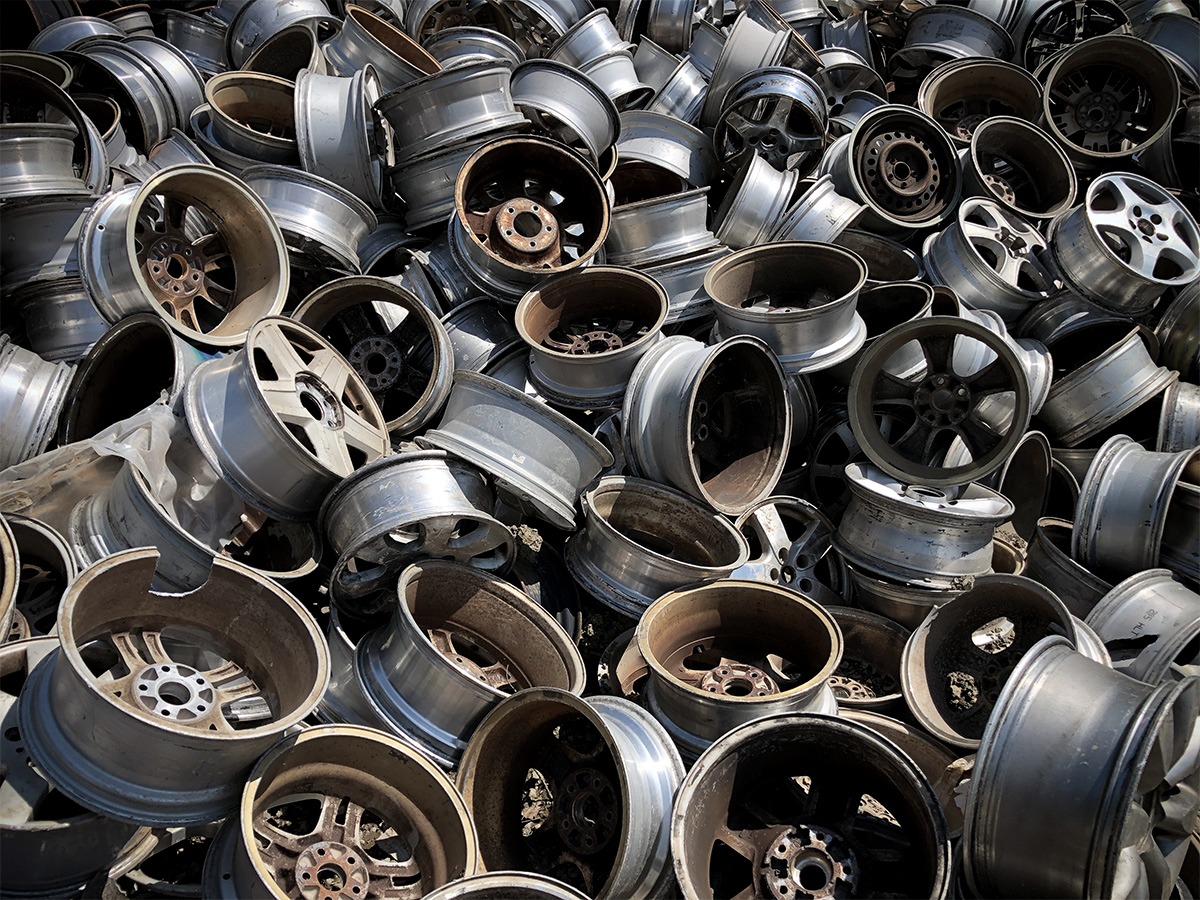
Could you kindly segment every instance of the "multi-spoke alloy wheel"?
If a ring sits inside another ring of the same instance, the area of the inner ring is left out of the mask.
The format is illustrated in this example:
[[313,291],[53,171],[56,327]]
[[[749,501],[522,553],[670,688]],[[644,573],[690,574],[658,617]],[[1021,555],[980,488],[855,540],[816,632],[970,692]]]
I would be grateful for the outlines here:
[[732,577],[774,583],[790,588],[826,607],[842,605],[849,593],[849,580],[845,564],[833,544],[835,526],[812,504],[794,497],[774,496],[757,503],[738,518],[735,524],[750,546],[751,558],[734,572]]
[[946,898],[951,884],[950,843],[941,805],[926,777],[910,758],[868,726],[826,715],[780,715],[747,724],[723,737],[698,759],[681,786],[672,822],[671,841],[681,893],[689,900],[712,897],[822,898],[880,896],[907,898]]
[[762,156],[777,170],[797,170],[802,176],[814,168],[825,145],[828,110],[823,92],[818,84],[807,75],[791,69],[772,66],[752,72],[731,86],[716,126],[714,144],[722,163],[731,170],[742,164],[752,155]]
[[[877,340],[860,360],[853,377],[849,400],[850,422],[860,445],[872,461],[890,474],[911,483],[938,487],[963,484],[980,478],[1000,467],[1020,443],[1030,419],[1030,388],[1020,360],[1002,337],[974,321],[937,315],[901,325]],[[917,341],[926,360],[923,371],[906,379],[887,372],[887,362],[911,341]],[[995,355],[991,362],[969,376],[956,371],[958,343],[977,343]],[[980,416],[981,405],[992,399],[1008,399],[1014,409],[1006,430],[994,427]],[[955,439],[962,440],[971,454],[971,462],[945,469],[937,462]],[[893,413],[912,423],[905,429],[892,430],[890,438],[883,433],[877,413]]]
[[205,362],[194,370],[186,388],[185,405],[192,434],[208,462],[253,506],[283,520],[302,520],[314,514],[328,490],[359,467],[388,453],[389,445],[384,418],[370,392],[349,362],[314,331],[289,319],[269,316],[255,324],[246,340],[246,347],[233,355]]
[[204,868],[204,895],[219,900],[259,897],[333,900],[367,898],[407,900],[477,871],[478,857],[475,829],[463,800],[447,777],[409,745],[375,730],[354,726],[320,726],[282,740],[258,762],[245,785],[237,813],[229,817],[214,840]]
[[188,340],[226,348],[239,346],[256,320],[282,311],[289,283],[289,263],[283,237],[264,203],[238,179],[210,166],[183,165],[163,169],[140,185],[109,193],[94,206],[85,220],[79,242],[79,263],[84,284],[100,312],[113,323],[135,312],[155,310]]
[[217,559],[208,582],[185,598],[153,592],[150,587],[160,555],[153,548],[121,552],[83,571],[70,587],[59,611],[58,631],[62,649],[35,670],[22,693],[19,727],[38,768],[66,795],[82,805],[122,821],[154,825],[204,824],[225,815],[235,805],[238,787],[255,758],[314,708],[330,678],[328,651],[318,625],[296,599],[268,579],[239,564]]

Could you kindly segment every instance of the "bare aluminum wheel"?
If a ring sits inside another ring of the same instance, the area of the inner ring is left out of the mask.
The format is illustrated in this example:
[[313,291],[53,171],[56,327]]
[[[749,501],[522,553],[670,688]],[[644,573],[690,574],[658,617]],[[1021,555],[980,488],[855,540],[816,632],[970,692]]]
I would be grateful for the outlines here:
[[1003,115],[1035,123],[1042,117],[1042,87],[1032,75],[1021,68],[1000,60],[980,59],[958,59],[943,63],[925,77],[917,93],[917,107],[943,127],[958,146],[970,144],[974,131],[987,120]]
[[737,250],[766,242],[770,231],[775,228],[790,204],[799,181],[798,172],[789,170],[779,171],[757,154],[753,154],[743,164],[728,186],[720,207],[713,217],[716,237],[723,243]]
[[508,21],[497,6],[484,0],[416,0],[409,4],[404,16],[405,29],[412,38],[418,41],[436,57],[431,44],[452,28],[486,29],[498,34],[506,40],[510,40]]
[[830,175],[822,175],[812,185],[784,214],[775,227],[770,239],[778,241],[798,241],[833,242],[847,229],[857,224],[867,211],[867,205],[839,194]]
[[1112,590],[1113,585],[1098,576],[1072,558],[1072,523],[1066,520],[1043,516],[1038,522],[1028,547],[1026,574],[1055,592],[1077,618],[1086,618],[1099,600]]
[[295,106],[295,87],[294,82],[268,75],[236,71],[214,76],[205,87],[204,98],[211,108],[212,135],[215,140],[228,150],[261,162],[295,166],[299,163],[296,135]]
[[371,595],[392,590],[396,577],[409,563],[426,558],[455,560],[486,571],[506,571],[516,554],[511,532],[491,515],[495,497],[483,473],[439,450],[403,452],[372,463],[345,479],[331,492],[322,506],[319,523],[338,557],[330,587],[332,597],[343,609],[371,611],[367,606],[375,602]]
[[1162,348],[1161,360],[1164,365],[1181,373],[1181,377],[1191,383],[1200,382],[1200,280],[1178,290],[1164,311],[1155,332]]
[[962,59],[1010,59],[1014,52],[1013,42],[1007,31],[992,18],[965,6],[941,4],[919,9],[909,18],[903,46],[889,59],[889,67],[894,76],[911,78],[929,71],[947,60]]
[[290,251],[307,258],[317,265],[339,271],[357,272],[360,267],[358,244],[376,227],[377,219],[371,209],[357,197],[332,181],[291,167],[271,165],[255,165],[242,170],[241,177],[266,206],[274,218]]
[[1072,545],[1073,557],[1107,578],[1127,576],[1158,566],[1173,494],[1186,484],[1194,486],[1200,483],[1200,448],[1193,448],[1177,453],[1159,453],[1145,450],[1129,437],[1118,435],[1105,442],[1096,455],[1081,486]]
[[645,106],[647,112],[671,115],[690,125],[694,125],[698,122],[707,90],[707,84],[702,73],[689,58],[684,57],[677,65]]
[[[618,205],[613,209],[610,229],[604,247],[607,263],[626,266],[645,272],[645,265],[693,256],[720,246],[720,242],[707,227],[708,187],[696,189]],[[674,301],[674,293],[667,293]]]
[[598,164],[605,151],[617,142],[622,124],[617,107],[599,85],[577,68],[554,59],[536,59],[524,62],[511,71],[511,89],[513,102],[541,131],[578,150],[594,164]]
[[1179,77],[1169,60],[1154,46],[1127,35],[1108,35],[1077,42],[1048,62],[1044,78],[1043,114],[1049,131],[1078,165],[1093,168],[1127,159],[1151,145],[1169,130],[1178,101]]
[[1100,307],[1069,290],[1065,290],[1029,310],[1018,322],[1014,330],[1019,337],[1036,339],[1052,349],[1061,340],[1077,330],[1102,322],[1122,321],[1124,317]]
[[375,617],[360,619],[341,612],[336,603],[330,605],[327,637],[330,655],[330,683],[313,713],[313,718],[324,724],[361,725],[386,731],[387,727],[367,702],[356,675],[357,646],[370,630]]
[[[218,559],[208,582],[182,604],[177,596],[152,593],[149,587],[159,556],[154,549],[125,551],[83,571],[68,590],[59,613],[60,652],[34,672],[23,691],[19,726],[36,764],[61,791],[81,804],[119,820],[153,825],[202,824],[222,816],[236,803],[237,785],[262,752],[313,709],[329,681],[328,653],[316,622],[290,594],[243,566]],[[237,634],[228,632],[229,621],[240,623]]]
[[569,31],[572,26],[591,11],[590,4],[582,0],[493,0],[499,8],[500,15],[507,20],[507,30],[529,59],[547,57],[553,46]]
[[642,614],[636,633],[637,650],[650,668],[644,703],[669,732],[685,758],[695,759],[712,743],[741,724],[767,716],[791,712],[834,712],[837,708],[827,681],[841,662],[844,647],[838,625],[824,608],[786,588],[754,582],[728,580],[666,593]]
[[456,779],[479,830],[481,866],[489,870],[518,870],[552,876],[593,898],[660,898],[672,895],[669,826],[673,797],[684,774],[684,766],[664,729],[644,710],[630,701],[612,697],[581,699],[561,690],[527,690],[502,701],[474,732]]
[[854,463],[846,467],[852,498],[838,526],[834,545],[855,569],[899,582],[940,589],[969,587],[971,577],[988,574],[992,570],[993,542],[996,529],[1010,518],[1014,510],[1011,502],[997,492],[976,483],[950,494],[933,487],[897,483],[875,468]]
[[965,193],[987,197],[1024,216],[1037,219],[1051,219],[1066,211],[1073,204],[1077,189],[1077,179],[1071,162],[1059,146],[1040,128],[1012,116],[993,116],[979,124],[972,136],[969,151],[963,163]]
[[751,155],[762,156],[776,169],[798,171],[803,175],[815,168],[825,147],[828,111],[823,91],[813,79],[801,72],[783,67],[772,66],[753,71],[729,86],[714,132],[714,145],[721,162],[729,169],[735,169]]
[[705,279],[705,291],[714,300],[717,322],[715,338],[747,334],[761,339],[770,346],[789,375],[817,372],[836,365],[860,350],[866,335],[866,325],[856,311],[858,295],[866,278],[866,266],[854,253],[837,247],[810,242],[781,242],[755,246],[734,253],[710,267]]
[[[861,291],[856,310],[866,325],[866,338],[859,351],[824,372],[823,376],[828,382],[841,388],[849,388],[858,360],[874,342],[898,325],[924,318],[930,314],[934,291],[926,284],[914,281],[881,282]],[[887,365],[887,371],[898,376],[912,375],[922,370],[925,361],[917,345],[911,344],[895,355]]]
[[368,703],[393,732],[414,743],[444,767],[454,768],[481,719],[505,697],[528,688],[557,688],[581,694],[587,676],[579,652],[560,625],[522,592],[488,573],[457,563],[430,560],[410,566],[401,576],[397,589],[399,601],[390,623],[370,633],[358,644],[356,672]]
[[974,308],[996,311],[1010,324],[1035,304],[1058,291],[1060,287],[1046,241],[1033,225],[997,202],[979,197],[970,197],[960,204],[956,218],[945,230],[929,237],[924,246],[925,269],[931,281],[948,286]]
[[496,479],[499,492],[509,503],[564,530],[575,530],[574,504],[581,490],[612,462],[611,454],[585,430],[545,405],[490,377],[462,370],[455,375],[454,387],[439,427],[428,431],[419,441],[420,445],[441,448],[482,468]]
[[23,319],[30,349],[49,362],[78,362],[110,327],[96,308],[77,275],[38,281],[13,291],[11,300]]
[[195,67],[202,77],[210,77],[228,70],[225,47],[227,27],[207,16],[191,14],[176,10],[168,10],[165,19],[166,40],[181,51]]
[[58,442],[63,445],[90,438],[157,401],[164,392],[172,404],[180,397],[188,374],[206,357],[175,334],[163,318],[150,313],[138,313],[123,319],[107,331],[82,360],[73,375],[58,425]]
[[986,725],[1002,691],[1022,657],[1044,637],[1060,634],[1073,644],[1079,643],[1073,620],[1065,605],[1049,590],[1028,578],[1008,575],[984,575],[976,578],[973,587],[932,611],[913,632],[905,647],[901,669],[902,688],[909,709],[922,727],[942,742],[967,750],[978,750]]
[[[674,174],[692,187],[706,187],[716,182],[720,174],[720,167],[712,148],[712,140],[699,129],[671,116],[655,112],[627,110],[621,113],[621,131],[617,146],[618,158],[622,166],[634,163],[643,163]],[[658,197],[672,191],[658,191]],[[626,199],[647,199],[646,196]]]
[[384,91],[374,66],[368,65],[350,77],[342,78],[303,71],[297,77],[295,97],[296,137],[300,158],[306,171],[334,182],[373,208],[382,209],[383,172],[393,156],[391,126],[380,118],[374,107]]
[[78,131],[75,141],[74,164],[88,190],[98,197],[109,188],[111,176],[105,145],[99,130],[71,96],[50,79],[33,71],[0,61],[0,73],[6,82],[4,120],[8,123],[45,121],[48,113],[53,121],[65,120],[75,125]]
[[1167,287],[1183,287],[1200,277],[1200,228],[1190,213],[1167,191],[1150,180],[1130,174],[1118,173],[1098,177],[1088,188],[1084,202],[1057,220],[1050,235],[1054,253],[1065,278],[1087,299],[1123,315],[1134,316],[1148,311]]
[[655,90],[640,81],[633,63],[632,46],[621,38],[606,11],[596,10],[581,17],[549,51],[548,58],[569,64],[593,79],[620,109],[644,106]]
[[849,565],[850,579],[856,604],[863,609],[880,615],[908,629],[919,627],[929,613],[962,593],[963,589],[939,589],[926,586],[907,584],[877,577]]
[[1200,386],[1180,381],[1169,384],[1163,395],[1163,402],[1155,444],[1155,449],[1160,452],[1176,452],[1200,445]]
[[226,50],[232,67],[241,68],[253,51],[272,36],[292,25],[302,24],[314,31],[320,40],[326,40],[333,35],[339,24],[330,14],[327,5],[321,0],[266,0],[250,0],[240,5],[227,24]]
[[408,83],[377,100],[376,108],[391,124],[395,134],[398,166],[423,154],[444,149],[497,129],[524,125],[524,118],[514,105],[510,84],[512,66],[505,61],[490,58],[462,63]]
[[835,527],[815,506],[799,498],[776,495],[765,499],[738,517],[735,524],[750,547],[750,558],[732,573],[733,578],[779,584],[803,595],[826,607],[839,606],[846,602],[850,589],[848,572],[840,554],[833,546]]
[[595,266],[549,278],[523,298],[516,310],[516,329],[530,349],[529,377],[541,395],[564,407],[604,409],[619,401],[639,360],[662,336],[661,330],[669,311],[667,295],[654,280],[631,269],[606,266]]
[[[135,312],[154,310],[184,337],[211,346],[235,347],[243,343],[254,321],[282,310],[289,281],[287,253],[280,231],[266,206],[241,181],[211,167],[180,165],[158,172],[141,184],[108,194],[93,207],[85,221],[79,239],[79,264],[84,283],[101,313],[113,323]],[[198,234],[190,229],[199,219],[205,230]]]
[[304,22],[285,27],[264,40],[241,67],[243,71],[258,72],[295,81],[299,73],[305,69],[321,74],[327,74],[327,66],[317,30]]
[[356,726],[328,725],[307,729],[278,743],[255,765],[241,793],[240,804],[213,841],[204,869],[203,894],[216,900],[234,900],[241,897],[374,897],[391,900],[420,895],[478,870],[477,834],[467,809],[451,781],[412,746],[372,729]]
[[863,724],[827,715],[778,715],[747,724],[718,741],[694,764],[678,793],[670,837],[681,894],[689,900],[715,896],[802,898],[870,895],[881,891],[901,897],[946,898],[951,888],[951,845],[938,796],[915,762],[890,741]]
[[[1200,764],[1193,732],[1200,705],[1200,680],[1193,679],[1151,687],[1077,654],[1063,637],[1045,638],[1023,657],[1001,694],[983,736],[967,792],[964,836],[964,875],[973,892],[1002,895],[1024,891],[1051,896],[1167,897],[1182,860],[1187,833],[1195,824],[1195,808],[1187,798]],[[1031,799],[1038,814],[1031,817]]]
[[865,710],[882,713],[904,710],[904,699],[901,693],[901,660],[910,633],[908,629],[878,614],[845,606],[831,606],[827,609],[833,616],[842,634],[844,650],[839,667],[830,678],[830,684],[839,706],[839,712]]
[[429,900],[501,900],[514,892],[529,900],[587,900],[587,895],[559,880],[528,872],[509,870],[491,872],[457,880],[424,896]]
[[703,127],[710,128],[715,126],[725,105],[726,97],[732,85],[748,73],[767,66],[790,65],[789,58],[795,56],[799,67],[804,66],[808,75],[820,68],[819,58],[775,11],[764,2],[755,2],[741,13],[730,28],[714,64],[700,120]]
[[34,37],[28,48],[32,51],[48,54],[53,54],[63,50],[68,50],[91,38],[104,36],[120,38],[126,34],[123,30],[101,18],[91,16],[71,15],[45,24]]
[[[477,25],[462,25],[437,30],[422,41],[424,48],[446,68],[477,62],[508,62],[513,68],[524,60],[524,54],[514,41],[490,27]],[[484,2],[468,8],[481,10],[493,9]],[[451,5],[458,5],[459,0],[450,0]],[[415,21],[412,17],[415,13],[410,13],[410,21]]]
[[851,50],[829,47],[817,52],[824,65],[813,77],[822,91],[827,103],[830,136],[837,137],[851,129],[843,129],[843,118],[848,104],[864,93],[878,97],[881,103],[886,101],[887,89],[883,79],[863,58]]
[[722,7],[713,0],[650,0],[645,33],[665,48],[674,52],[683,52],[691,46],[696,26],[701,23],[708,24],[720,23]]
[[0,648],[0,672],[4,686],[0,693],[0,728],[3,734],[0,751],[5,777],[0,786],[4,814],[0,818],[0,849],[5,859],[5,892],[27,897],[60,896],[76,892],[90,877],[107,868],[123,847],[138,831],[136,826],[109,819],[82,808],[59,793],[32,764],[18,720],[18,696],[33,669],[59,648],[58,638],[38,638],[7,643]]
[[72,374],[72,367],[65,363],[49,363],[36,354],[13,343],[8,335],[0,335],[0,454],[0,468],[6,468],[43,453],[55,431],[58,418],[65,402]]
[[830,138],[840,139],[852,133],[860,120],[868,113],[887,104],[887,98],[869,91],[855,90],[845,96],[837,114],[831,111],[829,121]]
[[[638,40],[634,55],[635,70],[642,81],[657,91],[663,87],[681,59],[679,55],[662,47],[648,36],[643,33]],[[723,41],[724,33],[720,31]],[[705,80],[707,84],[707,74]]]
[[1062,50],[1082,40],[1111,33],[1128,33],[1130,18],[1116,0],[1090,0],[1082,5],[1069,0],[1040,0],[1024,5],[1011,29],[1017,48],[1016,61],[1022,63],[1031,72]]
[[[1005,340],[977,322],[946,316],[932,316],[899,326],[875,341],[860,360],[853,377],[849,398],[850,423],[860,444],[872,461],[890,474],[912,483],[940,487],[966,483],[982,477],[1000,467],[1019,443],[1030,420],[1030,383],[1021,362]],[[925,371],[916,377],[902,378],[887,372],[888,362],[911,341],[917,341],[925,357]],[[962,375],[956,345],[964,339],[995,354],[995,359],[968,375]],[[993,398],[1009,401],[1012,412],[1006,428],[996,427],[980,418],[982,405]],[[944,468],[935,462],[955,438],[966,444],[973,460],[968,464]],[[898,434],[883,435],[877,416],[880,411],[892,412],[911,424]]]
[[566,561],[577,583],[599,602],[623,615],[636,618],[661,595],[686,586],[728,577],[747,560],[747,544],[727,521],[680,492],[641,479],[612,476],[603,478],[581,496],[584,525],[567,543]]
[[[1154,364],[1142,335],[1127,322],[1102,322],[1082,328],[1056,342],[1053,349],[1056,376],[1038,419],[1058,446],[1075,447],[1117,423],[1134,410],[1147,404],[1177,380],[1177,374]],[[1096,347],[1107,348],[1097,353]]]
[[88,196],[91,192],[74,170],[73,160],[77,130],[71,123],[0,123],[0,138],[6,153],[0,163],[0,200],[7,201],[20,198],[47,196]]
[[436,315],[414,295],[388,280],[372,276],[354,276],[334,280],[310,294],[293,313],[293,318],[324,336],[348,361],[377,402],[391,435],[412,435],[433,421],[450,395],[453,373],[453,355],[450,340]]
[[772,492],[786,461],[786,451],[791,433],[791,413],[784,371],[766,345],[755,337],[731,337],[709,348],[687,337],[676,336],[657,343],[641,360],[630,381],[622,412],[624,451],[631,473],[669,484],[727,514],[739,515]]
[[832,175],[834,185],[840,194],[866,204],[869,209],[864,227],[870,230],[894,231],[898,229],[936,226],[950,219],[957,207],[961,191],[961,171],[957,152],[949,137],[935,121],[917,110],[888,103],[863,116],[850,134],[832,145],[822,161],[819,173]]
[[389,452],[385,420],[371,394],[350,363],[314,331],[284,317],[266,317],[251,328],[245,347],[228,357],[208,361],[195,368],[186,386],[185,407],[191,432],[209,464],[250,504],[283,521],[303,520],[315,513],[327,491],[357,468]]
[[487,374],[493,365],[517,349],[522,342],[514,326],[496,305],[485,298],[480,298],[455,307],[441,319],[451,342],[454,356],[454,369]]
[[[71,549],[61,535],[50,526],[34,518],[10,513],[5,518],[16,549],[18,579],[14,602],[17,613],[23,617],[29,637],[40,637],[52,634],[56,626],[57,611],[64,592],[77,573],[77,567]],[[4,624],[0,614],[0,627]]]
[[512,137],[495,140],[476,151],[458,173],[454,197],[455,210],[449,225],[450,247],[464,274],[484,293],[514,301],[545,276],[586,266],[600,249],[609,228],[609,199],[595,170],[569,149],[544,139]]
[[1200,595],[1175,579],[1168,569],[1148,569],[1123,580],[1101,599],[1088,615],[1086,620],[1113,654],[1113,668],[1150,685],[1186,676],[1200,674],[1200,651],[1196,642],[1200,634]]

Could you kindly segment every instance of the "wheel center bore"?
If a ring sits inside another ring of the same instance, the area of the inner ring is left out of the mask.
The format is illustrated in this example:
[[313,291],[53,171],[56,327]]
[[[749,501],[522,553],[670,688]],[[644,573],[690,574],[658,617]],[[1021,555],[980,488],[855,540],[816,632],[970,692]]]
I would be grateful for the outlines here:
[[309,373],[302,373],[296,376],[296,391],[301,404],[314,420],[322,422],[330,428],[341,428],[344,423],[341,404],[325,384]]
[[971,405],[970,391],[964,382],[953,376],[938,374],[925,379],[917,389],[914,399],[914,406],[918,414],[929,424],[939,426],[956,424],[964,420],[970,411]]
[[204,272],[208,257],[177,235],[169,234],[158,238],[146,249],[142,266],[144,274],[150,283],[152,291],[159,301],[169,301],[192,297],[203,288]]
[[931,162],[923,147],[907,139],[888,144],[881,153],[880,166],[886,183],[892,191],[906,197],[918,196],[927,188],[931,172]]
[[554,801],[553,816],[555,827],[561,839],[575,852],[586,854],[596,853],[605,847],[617,832],[620,823],[618,795],[609,779],[600,771],[590,768],[581,768],[573,771],[565,778]]
[[340,842],[324,841],[307,846],[298,856],[294,872],[296,884],[302,897],[306,900],[361,900],[367,896],[369,877],[365,854]]
[[1080,99],[1076,105],[1075,112],[1077,122],[1089,132],[1100,132],[1110,130],[1117,122],[1120,112],[1120,108],[1115,98],[1103,93],[1097,92],[1087,94]]
[[795,826],[781,833],[768,849],[760,865],[762,876],[772,896],[778,900],[794,900],[798,898],[825,898],[854,896],[858,877],[857,865],[853,852],[844,840],[832,832],[805,826]]
[[357,341],[352,347],[348,356],[349,361],[372,393],[381,393],[393,387],[399,379],[404,367],[404,355],[390,338],[382,336],[370,336]]
[[779,688],[773,679],[757,667],[740,663],[727,661],[704,673],[700,684],[700,688],[711,693],[727,696],[765,696],[779,693]]
[[526,198],[515,198],[499,207],[494,220],[494,230],[498,239],[517,252],[528,255],[542,254],[556,243],[559,233],[558,222],[554,215],[542,205]]
[[135,675],[131,687],[135,702],[142,708],[156,716],[183,724],[188,724],[211,714],[216,700],[216,693],[212,684],[197,670],[185,665],[171,663],[148,666]]

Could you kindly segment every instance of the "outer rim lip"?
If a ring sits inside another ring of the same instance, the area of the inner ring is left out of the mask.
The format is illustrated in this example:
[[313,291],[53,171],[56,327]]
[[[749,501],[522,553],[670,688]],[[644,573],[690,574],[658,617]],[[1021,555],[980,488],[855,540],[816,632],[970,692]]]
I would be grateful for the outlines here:
[[1028,218],[1043,220],[1055,218],[1071,208],[1078,192],[1078,180],[1074,167],[1062,147],[1037,126],[1013,116],[993,116],[981,123],[973,133],[966,162],[972,169],[972,174],[979,183],[983,185],[983,174],[978,167],[977,160],[981,132],[1001,126],[1025,133],[1042,144],[1055,158],[1067,173],[1070,187],[1067,196],[1048,209],[1040,211],[1027,209],[1014,202],[1010,203],[993,194],[988,198]]

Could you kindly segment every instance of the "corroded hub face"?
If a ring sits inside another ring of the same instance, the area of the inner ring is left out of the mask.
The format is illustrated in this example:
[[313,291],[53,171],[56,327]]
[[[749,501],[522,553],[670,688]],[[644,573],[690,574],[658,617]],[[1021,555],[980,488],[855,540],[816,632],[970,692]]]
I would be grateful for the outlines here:
[[369,874],[363,853],[339,842],[327,841],[312,844],[299,854],[295,869],[295,879],[301,897],[307,900],[359,900],[366,897],[369,883]]
[[1120,107],[1116,98],[1101,92],[1085,94],[1077,103],[1075,109],[1076,121],[1088,131],[1093,132],[1102,132],[1110,130],[1117,122],[1121,113]]
[[556,245],[558,234],[558,222],[552,213],[541,204],[526,198],[515,198],[499,207],[496,213],[493,227],[497,239],[519,253],[535,256],[542,254]]
[[617,793],[608,778],[600,771],[590,768],[580,768],[571,773],[562,783],[554,804],[553,815],[555,826],[562,840],[575,852],[586,854],[596,853],[605,847],[617,832],[619,805]]
[[133,680],[133,695],[139,706],[151,713],[174,722],[186,724],[205,717],[213,712],[216,695],[213,685],[195,669],[178,663],[149,665],[136,674]]
[[843,839],[831,832],[805,826],[796,826],[784,830],[767,849],[760,866],[763,879],[775,900],[795,900],[799,898],[828,898],[853,896],[857,883],[857,865],[852,851]]
[[348,355],[348,359],[371,392],[377,394],[388,390],[396,384],[404,368],[404,355],[390,338],[383,336],[370,336],[355,342]]
[[773,679],[757,667],[745,664],[723,660],[721,664],[705,673],[700,683],[700,688],[709,692],[727,696],[765,696],[779,693],[779,688]]
[[169,301],[196,295],[203,288],[205,268],[209,261],[207,256],[176,234],[168,234],[155,240],[146,250],[142,269],[159,301]]

